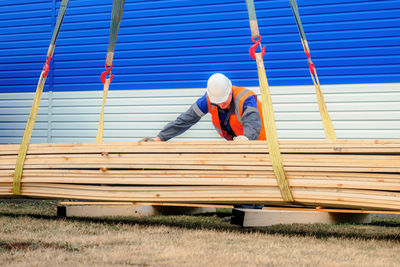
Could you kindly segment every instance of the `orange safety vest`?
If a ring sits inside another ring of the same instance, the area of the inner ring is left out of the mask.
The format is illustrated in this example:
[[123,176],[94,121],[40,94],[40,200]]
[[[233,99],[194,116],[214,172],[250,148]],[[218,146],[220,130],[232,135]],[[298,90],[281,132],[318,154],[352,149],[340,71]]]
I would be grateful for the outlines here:
[[[257,101],[257,106],[261,118],[262,126],[259,136],[257,140],[266,140],[266,136],[265,132],[264,123],[262,115],[262,103],[258,100],[256,95],[252,91],[245,88],[241,87],[232,86],[233,99],[235,106],[235,114],[230,115],[229,124],[231,128],[236,135],[236,136],[243,135],[243,123],[242,119],[243,111],[243,105],[246,99],[250,96],[254,96]],[[213,124],[220,136],[228,140],[230,140],[225,136],[221,127],[218,112],[218,107],[212,104],[207,96],[208,106],[208,110],[212,117]]]

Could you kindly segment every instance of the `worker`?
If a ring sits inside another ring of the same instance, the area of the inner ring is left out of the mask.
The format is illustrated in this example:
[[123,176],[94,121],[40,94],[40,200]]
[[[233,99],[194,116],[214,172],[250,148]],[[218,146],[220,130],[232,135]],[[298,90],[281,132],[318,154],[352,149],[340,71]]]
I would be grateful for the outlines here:
[[265,140],[266,138],[262,117],[261,102],[257,100],[257,96],[252,91],[242,87],[233,86],[230,80],[224,75],[220,73],[215,73],[208,79],[206,93],[201,97],[185,112],[178,116],[176,120],[167,124],[159,133],[154,141],[166,141],[183,133],[200,120],[206,113],[211,113],[213,124],[220,136],[228,140],[238,141],[257,140]]

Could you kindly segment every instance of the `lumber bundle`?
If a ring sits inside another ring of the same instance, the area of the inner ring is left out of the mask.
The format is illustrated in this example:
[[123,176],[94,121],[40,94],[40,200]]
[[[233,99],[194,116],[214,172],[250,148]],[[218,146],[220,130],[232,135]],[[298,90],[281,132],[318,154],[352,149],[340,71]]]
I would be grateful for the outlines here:
[[[282,199],[272,168],[265,141],[232,142],[220,141],[197,141],[195,142],[150,142],[31,144],[26,157],[22,179],[22,195],[27,197],[110,201],[192,203],[261,203],[271,205],[288,205]],[[388,210],[400,210],[400,140],[281,140],[280,144],[285,170],[297,205]],[[19,145],[0,145],[0,197],[12,197],[12,182]]]

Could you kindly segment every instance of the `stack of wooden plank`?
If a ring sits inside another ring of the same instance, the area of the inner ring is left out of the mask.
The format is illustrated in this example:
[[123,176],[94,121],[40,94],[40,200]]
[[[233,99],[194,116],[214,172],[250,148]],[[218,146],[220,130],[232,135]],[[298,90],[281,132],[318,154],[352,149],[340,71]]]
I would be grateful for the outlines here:
[[[194,141],[192,142],[155,142],[93,143],[30,144],[25,162],[22,180],[22,194],[29,197],[113,201],[191,203],[261,203],[271,205],[287,204],[282,200],[272,168],[265,141],[232,142],[218,141]],[[400,140],[281,140],[280,145],[286,174],[297,204],[313,206],[359,208],[389,210],[400,210]],[[12,197],[12,181],[19,145],[0,145],[0,197]]]

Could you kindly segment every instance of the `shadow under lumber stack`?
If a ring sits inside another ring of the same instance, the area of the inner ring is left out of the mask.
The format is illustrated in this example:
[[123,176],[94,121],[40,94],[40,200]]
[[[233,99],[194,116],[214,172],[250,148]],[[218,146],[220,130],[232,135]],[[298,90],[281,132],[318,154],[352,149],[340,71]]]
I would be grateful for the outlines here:
[[[216,141],[194,141],[192,142],[149,142],[99,143],[30,144],[26,158],[22,179],[22,195],[28,197],[64,199],[78,199],[112,201],[192,203],[261,203],[269,205],[279,205],[288,204],[283,201],[272,168],[265,141],[234,142]],[[284,166],[296,203],[301,205],[348,208],[357,208],[391,210],[400,210],[400,140],[287,140],[280,143]],[[12,182],[19,145],[0,145],[0,197],[12,197]]]

